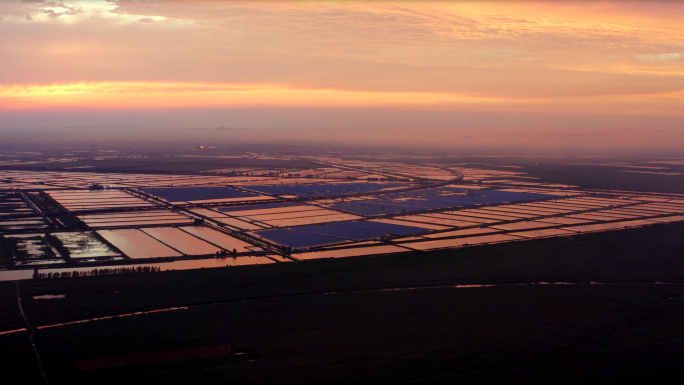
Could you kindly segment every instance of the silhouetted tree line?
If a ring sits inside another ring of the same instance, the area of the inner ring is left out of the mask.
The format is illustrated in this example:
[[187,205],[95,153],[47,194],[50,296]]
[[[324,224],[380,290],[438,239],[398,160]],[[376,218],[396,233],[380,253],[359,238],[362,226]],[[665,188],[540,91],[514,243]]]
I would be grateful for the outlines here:
[[234,248],[231,253],[230,251],[224,249],[216,252],[215,254],[216,258],[225,258],[229,255],[230,255],[235,258],[237,255],[237,250]]
[[109,268],[99,269],[95,269],[88,271],[75,271],[71,272],[67,271],[61,272],[56,272],[40,273],[37,269],[34,270],[33,279],[45,279],[68,278],[77,277],[100,276],[111,275],[128,274],[160,272],[160,267],[150,266],[138,266],[136,267]]

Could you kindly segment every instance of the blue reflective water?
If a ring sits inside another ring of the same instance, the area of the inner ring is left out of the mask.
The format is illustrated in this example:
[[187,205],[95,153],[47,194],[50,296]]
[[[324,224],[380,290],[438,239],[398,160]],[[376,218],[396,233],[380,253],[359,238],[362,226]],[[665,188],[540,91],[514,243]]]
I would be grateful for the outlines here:
[[344,239],[326,236],[305,232],[288,229],[276,229],[274,230],[258,231],[257,234],[267,239],[282,245],[287,245],[293,247],[306,247],[326,244],[331,243],[342,242]]
[[331,225],[330,226],[322,225],[308,225],[306,226],[302,226],[296,227],[296,231],[301,231],[311,233],[341,237],[349,239],[358,240],[380,237],[387,234],[378,232],[355,228],[343,227]]
[[346,239],[351,240],[359,240],[375,238],[388,235],[408,235],[425,232],[430,230],[424,228],[373,222],[355,221],[346,221],[320,225],[310,225],[300,226],[289,229],[280,229],[260,231],[256,232],[260,236],[277,243],[294,247],[308,247],[332,243],[342,242]]
[[380,190],[381,189],[391,187],[402,187],[406,185],[398,184],[365,183],[342,183],[338,184],[304,184],[290,185],[268,186],[249,186],[249,189],[265,193],[279,195],[294,195],[303,197],[321,196],[354,193],[361,193]]
[[510,202],[525,201],[535,199],[555,198],[555,196],[541,194],[492,190],[474,190],[465,195],[444,195],[459,191],[453,188],[438,188],[412,192],[395,193],[384,195],[379,199],[357,202],[345,202],[332,204],[331,208],[364,215],[392,214],[394,213],[419,211],[442,208],[469,206],[479,204],[497,204]]
[[247,192],[229,187],[165,187],[161,188],[143,188],[142,191],[149,193],[162,198],[170,202],[181,201],[208,200],[212,199],[235,198],[258,196],[258,194]]
[[264,204],[255,205],[243,206],[234,206],[228,207],[218,208],[218,210],[227,212],[232,211],[252,210],[261,209],[271,209],[276,208],[297,206],[301,206],[301,203],[293,202],[288,202],[284,203]]
[[405,226],[393,224],[361,221],[346,221],[334,223],[334,226],[360,229],[391,235],[409,235],[429,231],[429,229],[416,226]]

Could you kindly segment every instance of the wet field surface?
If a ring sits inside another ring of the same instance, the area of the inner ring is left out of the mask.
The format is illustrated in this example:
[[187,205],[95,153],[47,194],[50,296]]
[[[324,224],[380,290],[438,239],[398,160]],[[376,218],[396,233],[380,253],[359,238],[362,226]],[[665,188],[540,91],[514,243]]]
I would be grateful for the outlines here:
[[[321,167],[308,168],[248,167],[217,169],[225,175],[177,175],[85,172],[77,171],[0,171],[0,215],[0,280],[31,279],[36,268],[43,277],[89,274],[94,268],[133,269],[152,267],[167,270],[267,264],[387,255],[443,249],[459,250],[482,244],[511,243],[553,237],[567,237],[590,232],[614,231],[634,227],[655,227],[684,220],[684,196],[675,194],[639,193],[620,191],[585,191],[577,186],[539,182],[520,169],[494,170],[459,164],[437,166],[386,161],[344,159],[321,156],[310,159]],[[269,162],[288,162],[272,157]]]
[[[39,361],[51,383],[384,381],[558,382],[682,380],[682,328],[684,196],[652,184],[653,192],[589,190],[562,180],[541,180],[526,166],[497,167],[452,161],[436,166],[425,161],[323,156],[291,161],[252,154],[250,161],[264,166],[214,164],[207,175],[187,175],[140,169],[140,173],[114,172],[0,170],[0,262],[0,280],[23,280],[0,283],[0,360],[5,378],[24,383],[42,382]],[[680,178],[672,175],[624,173],[625,178]],[[123,275],[90,274],[109,266]],[[56,277],[30,280],[36,267],[43,277]],[[143,271],[124,275],[125,269]]]

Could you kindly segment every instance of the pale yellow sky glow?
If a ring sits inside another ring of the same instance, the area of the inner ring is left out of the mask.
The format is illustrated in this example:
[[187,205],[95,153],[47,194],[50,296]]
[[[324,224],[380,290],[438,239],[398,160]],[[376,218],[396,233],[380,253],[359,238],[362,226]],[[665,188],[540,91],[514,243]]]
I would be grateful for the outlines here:
[[348,107],[379,107],[431,105],[436,106],[451,103],[489,104],[498,103],[535,102],[535,100],[524,100],[460,95],[444,93],[356,91],[290,88],[274,85],[248,84],[121,82],[109,83],[79,83],[44,85],[12,85],[0,86],[0,100],[5,109],[35,109],[79,106],[112,109],[138,109],[167,107],[180,108],[267,106],[271,107],[284,106],[341,108]]
[[[135,111],[135,117],[150,111],[144,124],[150,124],[159,109],[188,110],[186,124],[195,116],[198,125],[221,125],[233,109],[265,109],[258,119],[241,119],[239,125],[250,126],[304,124],[313,109],[347,109],[354,126],[365,125],[356,112],[362,111],[370,129],[380,121],[385,130],[394,123],[386,116],[394,110],[419,116],[437,111],[446,118],[428,124],[442,128],[528,126],[555,128],[583,127],[606,128],[630,126],[641,130],[656,125],[677,131],[684,114],[684,3],[627,1],[541,1],[417,2],[309,1],[301,2],[245,1],[123,0],[119,1],[0,2],[0,113],[15,125],[33,124],[28,112],[70,111],[70,123],[79,124],[78,110],[93,113],[100,111]],[[286,120],[267,119],[269,109],[292,110]],[[220,119],[202,110],[223,111]],[[631,120],[610,119],[616,116],[639,116]],[[171,124],[160,117],[158,126]],[[474,115],[486,112],[479,122]]]

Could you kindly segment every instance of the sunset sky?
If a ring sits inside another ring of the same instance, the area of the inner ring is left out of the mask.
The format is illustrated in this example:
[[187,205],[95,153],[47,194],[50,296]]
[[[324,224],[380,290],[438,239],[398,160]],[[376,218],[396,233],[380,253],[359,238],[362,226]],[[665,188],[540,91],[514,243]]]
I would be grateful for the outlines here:
[[351,1],[119,1],[0,1],[0,128],[88,125],[157,127],[314,128],[321,130],[344,127],[381,130],[437,129],[455,133],[510,129],[525,132],[559,133],[574,130],[636,131],[631,140],[659,138],[669,143],[680,139],[684,118],[684,2],[494,1],[387,2]]

